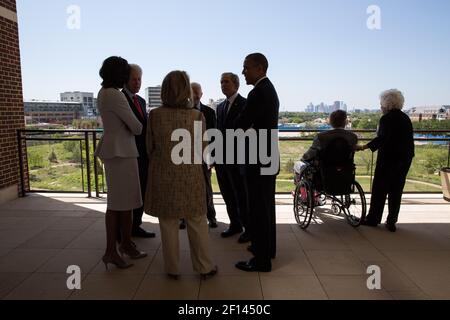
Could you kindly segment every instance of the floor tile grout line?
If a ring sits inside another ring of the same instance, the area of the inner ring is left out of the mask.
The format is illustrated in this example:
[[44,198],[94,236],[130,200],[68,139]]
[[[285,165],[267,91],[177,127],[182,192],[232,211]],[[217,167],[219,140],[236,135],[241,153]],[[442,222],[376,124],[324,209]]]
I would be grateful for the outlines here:
[[158,252],[159,252],[161,245],[161,243],[158,247],[158,248],[153,255],[150,262],[147,267],[142,279],[136,289],[130,300],[135,300],[137,294],[142,286],[142,285],[144,281],[147,277],[148,276],[148,272],[151,266],[155,260]]
[[[38,266],[34,271],[30,272],[28,276],[24,278],[21,282],[9,291],[8,292],[8,293],[4,295],[4,297],[0,299],[1,300],[2,300],[10,294],[16,289],[21,286],[24,282],[36,274],[38,274],[37,271],[38,270],[49,261],[59,253],[62,249],[57,253],[53,254],[55,255],[50,255],[50,257]],[[24,272],[22,273],[26,273],[28,272]],[[49,249],[52,250],[54,249]],[[11,272],[6,272],[9,273]],[[46,250],[45,248],[44,250]]]
[[[305,257],[310,266],[314,273],[314,274],[320,285],[328,300],[330,300],[330,298],[327,291],[326,290],[316,271],[307,254],[305,250],[301,244],[300,240],[297,236],[296,238],[297,242],[298,242]],[[292,226],[291,224],[291,228],[294,226],[293,224]],[[299,226],[297,225],[295,225],[295,226]]]
[[[390,263],[395,267],[397,268],[399,272],[403,275],[416,286],[416,288],[420,290],[421,292],[425,293],[425,291],[406,273],[396,264],[390,258],[384,254],[382,250],[374,244],[366,237],[359,231],[361,230],[357,230],[361,235],[364,238],[384,257]],[[365,265],[364,261],[363,261],[360,259],[361,262]],[[414,251],[416,250],[412,250],[410,251]]]

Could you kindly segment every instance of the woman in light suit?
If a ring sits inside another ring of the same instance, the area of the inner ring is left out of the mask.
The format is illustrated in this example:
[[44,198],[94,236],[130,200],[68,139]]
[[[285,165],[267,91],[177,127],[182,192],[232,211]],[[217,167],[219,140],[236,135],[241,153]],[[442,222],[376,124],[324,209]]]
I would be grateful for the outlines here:
[[[196,139],[201,139],[205,130],[205,121],[201,112],[193,109],[191,85],[187,74],[183,71],[173,71],[166,76],[162,84],[161,95],[163,106],[152,110],[149,116],[147,132],[147,148],[149,156],[149,173],[145,201],[145,212],[159,218],[165,269],[169,276],[176,279],[179,273],[179,229],[178,222],[181,217],[187,221],[187,230],[189,239],[193,269],[204,278],[216,275],[217,267],[213,265],[210,255],[207,219],[206,194],[206,190],[202,165],[202,150],[196,150],[201,152],[199,161],[196,165],[193,160],[196,148],[194,146]],[[175,130],[182,130],[190,135],[191,141],[187,143],[191,148],[191,154],[183,154],[183,162],[176,158],[181,154],[174,149],[180,142],[171,140]],[[205,148],[207,143],[200,142],[200,149]],[[196,123],[200,130],[193,131]]]
[[110,57],[104,61],[100,74],[103,80],[101,89],[98,94],[98,108],[103,122],[104,132],[96,151],[96,155],[104,162],[106,179],[108,191],[107,202],[107,211],[105,217],[107,240],[107,246],[103,261],[106,267],[111,263],[122,269],[133,266],[124,261],[117,251],[116,244],[119,232],[122,240],[119,249],[122,254],[126,254],[133,259],[145,258],[146,253],[138,251],[131,240],[132,222],[132,209],[142,206],[142,198],[140,188],[138,165],[137,161],[138,153],[135,142],[135,136],[141,133],[142,125],[133,113],[123,93],[119,90],[127,81],[130,71],[129,63],[124,59],[119,57]]

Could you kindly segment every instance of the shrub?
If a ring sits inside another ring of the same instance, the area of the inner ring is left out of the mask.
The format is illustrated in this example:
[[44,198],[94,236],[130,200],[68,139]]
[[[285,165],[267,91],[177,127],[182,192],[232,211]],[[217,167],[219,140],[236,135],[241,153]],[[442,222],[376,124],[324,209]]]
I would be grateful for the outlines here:
[[28,155],[28,161],[30,169],[36,169],[43,168],[44,166],[44,160],[42,155],[38,153],[34,152],[30,152]]
[[49,155],[48,159],[50,162],[51,163],[58,163],[57,157],[53,149],[52,149],[51,153]]

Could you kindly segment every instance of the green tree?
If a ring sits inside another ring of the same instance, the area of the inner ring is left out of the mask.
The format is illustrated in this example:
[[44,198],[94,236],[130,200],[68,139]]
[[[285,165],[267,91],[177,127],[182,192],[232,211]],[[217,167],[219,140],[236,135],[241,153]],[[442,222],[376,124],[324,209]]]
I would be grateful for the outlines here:
[[53,149],[52,150],[49,155],[48,158],[48,159],[50,162],[51,163],[58,163],[57,157],[56,154]]
[[427,155],[427,158],[425,159],[424,166],[428,174],[434,174],[438,173],[441,169],[442,168],[446,166],[447,162],[447,155],[444,153],[437,150],[430,150]]
[[64,141],[63,143],[63,147],[66,151],[70,152],[74,152],[75,149],[77,149],[77,142],[75,141]]

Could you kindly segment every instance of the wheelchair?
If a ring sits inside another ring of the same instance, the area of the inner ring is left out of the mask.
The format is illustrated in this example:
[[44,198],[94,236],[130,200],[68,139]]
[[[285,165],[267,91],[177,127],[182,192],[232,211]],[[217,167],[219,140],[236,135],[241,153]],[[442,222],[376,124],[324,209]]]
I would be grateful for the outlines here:
[[354,151],[345,147],[344,141],[340,141],[334,144],[334,148],[328,148],[327,152],[322,152],[315,163],[305,163],[301,166],[299,161],[294,165],[294,182],[296,187],[293,193],[294,199],[294,205],[293,209],[295,218],[298,225],[305,231],[308,227],[313,217],[317,216],[318,207],[330,206],[331,212],[335,215],[339,215],[344,214],[349,224],[354,227],[358,227],[365,218],[367,207],[365,194],[361,186],[355,179],[355,167],[353,159]]

